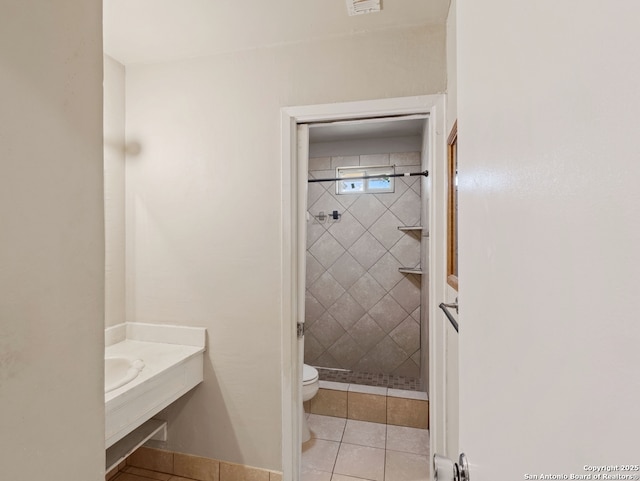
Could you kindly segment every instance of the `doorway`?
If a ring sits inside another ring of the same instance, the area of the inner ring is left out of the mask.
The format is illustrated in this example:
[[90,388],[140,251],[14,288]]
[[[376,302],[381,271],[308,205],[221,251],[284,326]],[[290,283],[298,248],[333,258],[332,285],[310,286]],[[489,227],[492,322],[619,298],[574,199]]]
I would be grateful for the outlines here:
[[427,182],[426,167],[422,165],[423,137],[428,119],[425,114],[395,117],[308,124],[308,184],[306,206],[307,214],[304,363],[317,369],[321,381],[427,392],[426,357],[420,352],[427,349],[426,323],[422,323],[422,289],[428,289],[428,272],[422,272],[428,245],[427,229],[422,224],[428,225],[428,200],[422,193]]
[[[423,185],[426,195],[434,201],[424,205],[429,222],[426,233],[433,231],[441,217],[438,211],[440,204],[431,194],[440,192],[432,187],[444,178],[445,172],[434,159],[444,159],[446,144],[443,137],[444,127],[443,96],[437,95],[350,103],[286,108],[282,112],[283,208],[283,313],[283,471],[285,480],[300,479],[300,429],[303,412],[301,408],[303,341],[296,336],[297,324],[305,321],[305,299],[307,216],[308,137],[308,129],[298,128],[302,124],[334,123],[354,120],[419,115],[429,117],[424,133],[423,158],[430,177]],[[441,264],[435,261],[441,253],[439,243],[429,240],[419,265],[427,267],[429,278]],[[432,334],[429,338],[429,381],[424,383],[425,388],[434,386],[440,366],[436,358],[438,354],[430,348],[437,342]],[[422,289],[421,302],[426,305],[428,299],[441,294],[445,286],[429,282],[429,289]],[[422,314],[429,331],[434,317],[431,307]],[[433,263],[424,261],[426,257],[434,259]]]

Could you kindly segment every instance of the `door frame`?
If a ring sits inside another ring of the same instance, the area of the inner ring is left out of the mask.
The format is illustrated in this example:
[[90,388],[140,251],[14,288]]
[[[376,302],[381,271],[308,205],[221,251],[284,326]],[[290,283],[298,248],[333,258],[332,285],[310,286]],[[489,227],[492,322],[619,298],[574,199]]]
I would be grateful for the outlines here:
[[441,424],[436,418],[444,419],[443,406],[432,394],[439,393],[444,385],[443,368],[443,348],[436,350],[437,345],[444,346],[444,330],[434,328],[438,317],[435,300],[444,298],[446,281],[445,220],[446,205],[439,201],[446,182],[446,155],[445,94],[429,95],[281,108],[281,201],[282,211],[281,268],[282,428],[282,459],[283,481],[298,481],[300,470],[300,426],[302,418],[301,406],[302,388],[300,381],[302,361],[300,357],[296,328],[299,317],[303,312],[305,291],[304,266],[306,247],[300,240],[306,238],[305,204],[307,181],[306,168],[301,168],[297,153],[297,124],[416,114],[429,114],[427,145],[430,194],[429,211],[429,233],[443,232],[443,235],[431,236],[429,244],[429,298],[433,300],[429,306],[429,354],[430,440],[432,446],[439,446],[444,436]]

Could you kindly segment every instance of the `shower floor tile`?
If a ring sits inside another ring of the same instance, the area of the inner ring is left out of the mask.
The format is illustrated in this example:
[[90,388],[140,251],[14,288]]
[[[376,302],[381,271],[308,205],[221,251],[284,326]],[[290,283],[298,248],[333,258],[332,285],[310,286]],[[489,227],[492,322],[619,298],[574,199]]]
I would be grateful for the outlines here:
[[320,367],[316,367],[319,373],[319,380],[345,383],[385,387],[395,389],[418,391],[420,390],[420,379],[411,377],[400,376],[388,374],[382,374],[361,372],[345,371],[339,371],[324,369]]

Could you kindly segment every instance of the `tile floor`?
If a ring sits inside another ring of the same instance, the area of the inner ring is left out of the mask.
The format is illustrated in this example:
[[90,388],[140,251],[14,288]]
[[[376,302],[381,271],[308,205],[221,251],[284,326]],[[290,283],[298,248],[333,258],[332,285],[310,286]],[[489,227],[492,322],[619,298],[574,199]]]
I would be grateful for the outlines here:
[[307,414],[307,420],[313,438],[302,446],[302,481],[428,481],[430,477],[430,462],[428,430],[360,421],[313,414]]
[[196,481],[191,479],[154,471],[139,468],[131,466],[127,466],[114,477],[109,480],[112,481],[148,481],[152,480],[159,481]]
[[419,378],[389,374],[370,373],[349,371],[338,371],[315,366],[319,373],[319,380],[363,385],[376,386],[380,386],[389,388],[415,391],[419,391],[420,387],[420,380]]

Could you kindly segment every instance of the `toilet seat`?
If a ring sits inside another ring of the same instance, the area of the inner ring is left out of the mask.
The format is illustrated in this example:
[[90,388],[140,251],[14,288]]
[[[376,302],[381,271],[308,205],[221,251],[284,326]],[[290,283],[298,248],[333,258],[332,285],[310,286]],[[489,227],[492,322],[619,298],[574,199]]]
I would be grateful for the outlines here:
[[319,377],[318,371],[314,367],[304,364],[303,365],[303,386],[306,385],[312,384],[318,381]]

